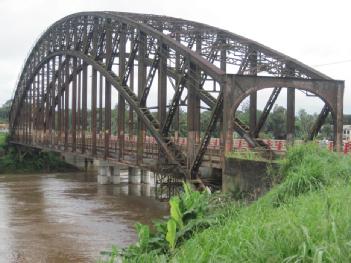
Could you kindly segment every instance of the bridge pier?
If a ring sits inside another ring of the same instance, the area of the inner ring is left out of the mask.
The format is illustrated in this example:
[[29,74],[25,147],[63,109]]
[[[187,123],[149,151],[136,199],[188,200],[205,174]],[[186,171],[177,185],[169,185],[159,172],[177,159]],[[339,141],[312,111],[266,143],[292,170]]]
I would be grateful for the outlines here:
[[128,180],[129,184],[140,184],[141,180],[141,170],[135,167],[128,167]]
[[112,183],[116,185],[121,183],[121,177],[120,173],[121,175],[120,167],[116,166],[111,167],[109,168],[112,169],[111,173],[112,179]]
[[107,174],[108,166],[99,166],[98,169],[98,176],[97,178],[98,184],[103,184],[101,185],[108,184],[109,184],[109,178]]
[[146,170],[141,170],[141,183],[144,184],[150,184],[150,182],[151,172]]
[[133,167],[128,167],[128,182],[131,184],[150,184],[151,172],[146,170],[143,170],[139,168]]
[[112,166],[107,163],[108,162],[103,162],[99,161],[98,166],[98,175],[97,180],[99,184],[120,184],[121,179],[120,178],[120,168],[117,166]]

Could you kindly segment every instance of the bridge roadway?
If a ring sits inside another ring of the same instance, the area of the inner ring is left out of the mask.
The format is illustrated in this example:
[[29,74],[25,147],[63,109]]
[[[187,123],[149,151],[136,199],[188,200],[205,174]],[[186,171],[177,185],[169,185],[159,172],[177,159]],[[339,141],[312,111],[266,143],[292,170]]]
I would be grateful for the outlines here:
[[[65,147],[64,137],[54,133],[52,136],[36,135],[16,135],[11,142],[13,144],[34,148],[62,153],[63,154],[69,153],[80,157],[89,159],[106,160],[112,164],[118,164],[142,168],[150,171],[159,172],[156,168],[159,160],[161,159],[162,153],[159,146],[153,137],[146,136],[143,145],[143,162],[137,162],[137,137],[125,135],[125,145],[123,151],[123,158],[119,158],[119,145],[117,136],[111,136],[110,138],[109,149],[107,158],[105,158],[105,143],[103,134],[97,134],[96,147],[96,154],[92,153],[92,136],[86,133],[85,142],[85,149],[83,153],[82,148],[82,137],[78,136],[76,138],[76,144],[75,151],[72,145],[72,136],[68,136],[68,145]],[[209,146],[204,158],[203,167],[221,168],[220,159],[220,154],[219,139],[213,139],[213,143]],[[172,137],[172,141],[183,150],[185,151],[187,147],[186,138],[178,138],[178,141]],[[193,146],[198,148],[198,143]],[[245,143],[242,142],[244,148]]]
[[[73,150],[72,143],[72,137],[69,135],[67,148],[65,150],[64,138],[56,133],[49,137],[32,135],[28,137],[18,136],[12,143],[20,145],[64,153],[68,152],[75,155],[90,159],[96,159],[107,160],[112,163],[129,165],[130,166],[138,166],[155,171],[155,164],[160,159],[161,153],[160,148],[155,139],[151,136],[145,136],[143,146],[143,163],[138,163],[136,158],[137,146],[137,135],[130,136],[126,134],[124,139],[125,145],[122,159],[119,158],[119,148],[118,137],[114,135],[110,136],[110,141],[108,154],[108,158],[104,158],[105,152],[105,144],[103,134],[97,134],[97,153],[92,155],[92,139],[91,134],[87,133],[85,140],[85,152],[82,151],[82,137],[78,135],[76,139],[76,150]],[[208,146],[202,163],[202,167],[216,168],[221,169],[221,159],[220,138],[211,138],[210,142]],[[264,142],[275,155],[284,155],[287,148],[287,140],[264,139]],[[255,151],[245,140],[240,138],[233,140],[232,152]],[[171,140],[184,152],[186,152],[187,146],[187,137],[179,137],[177,138],[171,137]],[[317,141],[315,142],[333,151],[333,141]],[[351,154],[351,142],[343,141],[343,150],[344,154]],[[300,140],[295,140],[295,144],[300,144],[305,141]],[[199,144],[194,144],[195,149],[199,147]]]

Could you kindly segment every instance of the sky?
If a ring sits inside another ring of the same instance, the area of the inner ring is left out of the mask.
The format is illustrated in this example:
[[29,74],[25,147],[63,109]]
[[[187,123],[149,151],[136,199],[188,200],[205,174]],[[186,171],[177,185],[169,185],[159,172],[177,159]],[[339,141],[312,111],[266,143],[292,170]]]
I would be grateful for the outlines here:
[[[344,113],[351,114],[351,34],[349,30],[351,23],[351,2],[340,0],[329,1],[319,0],[296,0],[292,1],[276,0],[240,0],[218,0],[214,1],[206,0],[199,1],[195,0],[123,0],[22,0],[0,0],[0,20],[1,30],[0,53],[0,105],[11,98],[19,74],[25,59],[38,38],[51,24],[63,17],[76,12],[87,11],[114,11],[146,13],[171,16],[204,23],[221,28],[254,40],[294,58],[314,68],[335,79],[345,80],[344,107]],[[296,111],[302,108],[311,113],[319,112],[323,105],[319,99],[307,98],[299,91],[297,97]],[[268,96],[269,92],[262,92],[258,104],[259,108],[263,107]],[[286,106],[286,98],[284,92],[278,101],[280,105]]]

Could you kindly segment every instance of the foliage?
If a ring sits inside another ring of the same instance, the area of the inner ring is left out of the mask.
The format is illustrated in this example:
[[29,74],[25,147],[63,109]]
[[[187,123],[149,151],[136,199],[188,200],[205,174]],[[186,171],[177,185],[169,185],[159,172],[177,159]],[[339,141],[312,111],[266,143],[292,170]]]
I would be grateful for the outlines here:
[[351,174],[351,159],[320,149],[316,143],[305,145],[300,145],[289,148],[286,159],[280,162],[280,172],[284,173],[281,184],[274,187],[271,191],[256,202],[238,209],[236,213],[229,214],[226,219],[226,224],[209,228],[186,242],[174,252],[171,262],[232,262],[235,257],[235,262],[351,262],[351,248],[350,244],[351,236],[350,208],[351,192],[350,178]]
[[55,172],[76,171],[76,168],[66,163],[62,160],[58,154],[51,152],[47,152],[32,150],[22,151],[12,146],[5,145],[7,151],[4,156],[0,157],[0,173],[20,173],[43,172]]
[[213,202],[219,202],[216,195],[211,196],[208,192],[200,192],[192,190],[189,184],[183,183],[184,192],[179,196],[172,197],[169,202],[170,206],[170,217],[166,220],[161,220],[154,223],[155,232],[150,232],[149,227],[141,224],[136,224],[136,229],[138,236],[138,242],[121,251],[121,255],[125,262],[154,262],[156,257],[158,262],[167,261],[175,249],[195,234],[219,222],[215,216],[218,214],[212,212],[221,207],[219,204],[212,206]]
[[167,225],[167,230],[166,239],[169,244],[169,247],[171,251],[173,251],[175,247],[176,243],[176,233],[177,225],[174,219],[172,218],[168,220]]
[[7,145],[8,138],[8,134],[4,133],[0,133],[0,150],[5,150]]
[[318,144],[313,142],[307,144],[299,145],[292,147],[287,153],[286,158],[281,161],[280,174],[283,174],[283,182],[270,193],[269,195],[273,204],[278,205],[287,201],[304,193],[319,190],[328,186],[338,184],[341,180],[341,184],[349,180],[351,173],[351,162],[350,158],[341,156],[339,154],[330,152],[324,148],[320,148]]
[[226,154],[226,158],[232,158],[250,160],[258,161],[262,161],[266,160],[262,157],[262,155],[258,153],[248,149],[249,150],[233,151]]
[[275,105],[273,109],[273,111],[269,116],[267,120],[266,127],[265,131],[272,133],[274,138],[277,139],[285,139],[286,131],[286,110],[285,108],[281,106]]
[[[320,148],[314,143],[304,145],[299,145],[289,148],[286,158],[280,162],[281,183],[277,185],[268,193],[252,204],[235,203],[224,195],[211,194],[207,196],[202,193],[194,192],[185,184],[183,194],[172,202],[175,207],[179,206],[179,210],[173,208],[172,215],[168,222],[174,222],[172,226],[167,228],[167,223],[163,222],[156,226],[156,233],[162,232],[164,237],[168,234],[171,238],[160,238],[158,245],[164,249],[157,250],[149,245],[147,249],[128,256],[124,255],[124,262],[261,262],[351,262],[351,256],[351,206],[351,185],[350,181],[351,171],[351,160],[347,157],[332,153]],[[173,218],[178,218],[180,213],[184,226],[182,230]],[[196,212],[188,218],[184,215],[191,211]],[[187,228],[191,228],[190,234],[186,235]],[[202,223],[206,224],[198,229],[193,225],[201,226]],[[163,236],[158,234],[150,234],[150,239],[154,235]],[[174,229],[177,230],[174,238]]]
[[119,256],[119,252],[116,246],[112,246],[112,251],[110,252],[104,251],[100,253],[103,256],[108,259],[100,259],[99,258],[98,263],[114,263],[118,257]]
[[295,133],[296,137],[300,138],[301,139],[307,139],[310,132],[311,131],[314,124],[317,119],[317,115],[316,114],[312,115],[308,114],[304,109],[300,109],[302,110],[299,110],[298,115],[296,119],[296,124],[295,122],[296,128]]
[[6,101],[0,108],[0,124],[3,123],[8,123],[9,113],[11,106],[12,101],[10,100]]

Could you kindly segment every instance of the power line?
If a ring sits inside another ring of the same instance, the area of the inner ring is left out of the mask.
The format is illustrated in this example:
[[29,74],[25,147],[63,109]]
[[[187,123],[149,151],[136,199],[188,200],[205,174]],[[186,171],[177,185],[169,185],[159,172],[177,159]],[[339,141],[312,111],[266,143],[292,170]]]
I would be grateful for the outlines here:
[[351,62],[351,59],[347,59],[349,60],[338,61],[324,64],[315,65],[312,67],[319,67],[331,65],[340,64],[347,63]]

